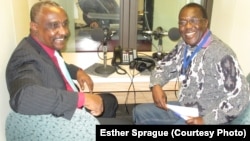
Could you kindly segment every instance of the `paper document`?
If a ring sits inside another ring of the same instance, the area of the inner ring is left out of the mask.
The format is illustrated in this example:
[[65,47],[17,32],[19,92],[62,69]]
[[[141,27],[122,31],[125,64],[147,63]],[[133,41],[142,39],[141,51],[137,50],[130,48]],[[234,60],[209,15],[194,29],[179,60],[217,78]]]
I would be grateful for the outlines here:
[[176,105],[166,104],[167,108],[173,111],[178,115],[184,119],[185,120],[189,119],[189,117],[198,117],[199,115],[199,113],[198,108],[188,107],[180,106]]

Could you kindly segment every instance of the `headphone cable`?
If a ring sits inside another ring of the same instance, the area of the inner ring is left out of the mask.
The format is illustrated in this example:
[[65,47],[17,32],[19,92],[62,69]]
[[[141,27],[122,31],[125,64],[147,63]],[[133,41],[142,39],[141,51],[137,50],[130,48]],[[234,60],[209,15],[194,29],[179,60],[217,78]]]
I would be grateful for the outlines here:
[[[127,71],[120,66],[121,65],[116,64],[115,66],[115,70],[117,74],[123,75],[127,74]],[[122,72],[119,72],[120,69]]]
[[133,72],[131,77],[129,74],[130,73],[127,73],[130,78],[131,82],[128,89],[127,94],[125,101],[125,107],[128,114],[129,114],[129,112],[127,104],[128,99],[131,87],[133,87],[134,99],[135,104],[134,102],[135,105],[136,103],[136,93],[134,83],[133,79],[134,81],[135,73],[134,74],[135,70],[133,68]]

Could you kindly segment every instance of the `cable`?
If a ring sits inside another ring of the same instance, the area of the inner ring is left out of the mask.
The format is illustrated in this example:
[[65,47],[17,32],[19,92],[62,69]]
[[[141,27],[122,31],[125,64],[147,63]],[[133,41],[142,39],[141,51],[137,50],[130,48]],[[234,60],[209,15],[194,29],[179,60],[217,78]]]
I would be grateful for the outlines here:
[[145,19],[145,22],[148,29],[149,30],[151,31],[151,28],[150,30],[148,19],[146,14],[148,14],[147,10],[146,12],[147,8],[147,0],[145,0],[144,3],[144,13],[145,17],[144,15]]
[[[97,53],[98,57],[100,60],[104,60],[104,58],[100,56],[101,55],[99,54],[104,52],[99,49],[104,46],[103,45],[100,41],[100,43],[97,49]],[[113,59],[111,58],[107,58],[107,60]]]
[[127,93],[125,101],[125,108],[127,113],[129,114],[129,112],[127,104],[128,99],[130,91],[131,85],[133,84],[133,80],[134,76],[132,75],[131,77],[128,73],[129,79],[130,77],[131,82],[127,91]]
[[[177,85],[178,84],[179,84],[179,74],[178,72],[177,80],[175,82],[175,88],[174,86],[175,90],[174,89],[175,93],[175,97],[178,98],[177,95],[177,91],[176,93],[177,89],[176,91]],[[179,87],[179,85],[177,86]]]
[[[122,75],[128,74],[127,73],[127,71],[120,66],[121,65],[116,64],[115,67],[116,73]],[[119,72],[120,69],[122,72]]]
[[126,111],[129,115],[129,112],[127,104],[128,99],[131,87],[133,87],[134,99],[135,105],[136,103],[136,93],[134,84],[134,80],[133,82],[135,76],[139,74],[140,73],[135,74],[135,69],[133,69],[132,77],[131,75],[130,77],[129,73],[127,73],[131,81],[131,82],[128,89],[127,94],[125,101],[125,105]]
[[[145,56],[153,59],[152,56],[144,53],[138,52],[138,56],[140,54],[144,56],[140,56],[143,57]],[[139,58],[140,57],[138,57],[138,58]]]

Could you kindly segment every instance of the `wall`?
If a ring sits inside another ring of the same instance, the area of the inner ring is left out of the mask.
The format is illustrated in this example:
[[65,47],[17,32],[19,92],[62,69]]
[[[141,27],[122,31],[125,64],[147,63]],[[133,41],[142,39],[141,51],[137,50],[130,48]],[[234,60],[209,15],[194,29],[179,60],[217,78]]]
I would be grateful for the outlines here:
[[250,71],[250,64],[248,63],[250,59],[250,48],[249,44],[250,34],[250,21],[249,16],[250,18],[250,11],[249,7],[250,5],[250,1],[248,0],[214,0],[214,4],[213,9],[211,23],[211,30],[226,43],[229,44],[236,53],[238,57],[238,59],[240,63],[245,75],[247,75]]
[[[175,1],[171,0],[155,0],[154,2],[154,6],[153,25],[153,29],[151,30],[156,30],[158,26],[159,27],[162,27],[164,31],[168,31],[169,29],[173,27],[177,27],[178,29],[178,20],[179,8],[180,10],[182,6],[185,5],[186,1],[186,0]],[[172,50],[175,45],[176,45],[177,41],[172,41],[166,36],[162,38],[163,44],[162,42],[164,52],[168,52]],[[153,40],[153,44],[156,46],[158,46],[158,41],[160,40]],[[153,47],[152,50],[156,51],[155,47],[154,49]],[[170,5],[172,6],[167,6]]]
[[[248,41],[250,38],[250,19],[247,17],[250,17],[250,11],[249,7],[250,5],[250,1],[246,0],[213,0],[213,6],[211,24],[211,29],[213,33],[214,33],[226,43],[230,45],[232,49],[236,52],[239,61],[243,70],[243,72],[246,76],[250,71],[250,66],[248,62],[250,59],[250,47],[248,47]],[[154,24],[154,28],[155,30],[158,26],[162,26],[165,30],[167,30],[172,27],[178,27],[177,22],[178,18],[177,18],[179,10],[174,9],[166,6],[171,3],[171,5],[175,4],[180,9],[185,1],[179,1],[179,3],[163,0],[155,0],[155,7],[156,5],[154,16],[154,23],[166,23],[161,25],[159,24]],[[164,51],[168,52],[172,49],[176,42],[171,41],[165,37],[163,40],[163,45]],[[186,0],[187,3],[192,1],[199,2],[199,0]],[[177,13],[172,15],[168,15],[164,14],[165,13]],[[166,9],[163,14],[161,9]],[[157,45],[157,41],[154,41],[154,44]]]
[[0,64],[1,67],[0,72],[0,97],[0,111],[1,115],[0,126],[0,140],[3,141],[5,140],[5,134],[4,130],[5,124],[5,119],[10,108],[9,109],[8,102],[8,98],[9,100],[8,93],[6,88],[5,77],[5,72],[6,62],[8,61],[9,55],[12,51],[13,47],[15,44],[15,36],[13,41],[14,30],[13,26],[14,26],[13,22],[12,9],[11,5],[12,1],[5,1],[5,6],[1,6],[0,11],[0,15],[2,18],[2,20],[0,20],[0,31],[3,33],[5,33],[5,36],[1,36],[0,40],[2,47],[2,51],[0,51],[0,57],[1,55]]
[[8,104],[9,97],[6,85],[5,76],[5,69],[9,58],[17,43],[18,42],[20,41],[23,36],[27,34],[27,27],[29,26],[27,21],[27,17],[22,15],[27,15],[27,7],[28,5],[26,1],[22,0],[4,0],[5,4],[0,6],[0,17],[2,18],[0,21],[0,30],[2,34],[1,38],[0,39],[2,49],[0,52],[1,59],[0,60],[0,67],[1,65],[0,74],[0,106],[1,119],[0,122],[0,141],[5,141],[5,120],[10,110],[9,103]]
[[[155,0],[154,2],[154,6],[153,25],[153,30],[160,26],[166,31],[170,30],[171,28],[176,27],[178,28],[178,15],[181,8],[187,3],[192,2],[201,3],[201,0],[181,0],[177,1],[169,0]],[[163,37],[163,50],[164,52],[168,52],[172,50],[176,44],[178,42],[176,41],[172,41],[167,37]],[[158,41],[160,40],[153,40],[153,44],[156,46],[158,45]],[[153,51],[156,51],[156,48],[153,48]]]

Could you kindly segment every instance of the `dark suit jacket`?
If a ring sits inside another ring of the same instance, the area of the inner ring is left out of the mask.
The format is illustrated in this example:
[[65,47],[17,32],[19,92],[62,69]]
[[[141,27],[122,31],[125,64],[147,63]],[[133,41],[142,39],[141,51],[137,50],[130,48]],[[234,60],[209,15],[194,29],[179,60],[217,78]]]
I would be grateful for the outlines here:
[[[16,112],[23,114],[32,115],[51,114],[55,116],[61,116],[67,119],[71,119],[77,106],[78,96],[76,92],[69,92],[67,91],[63,80],[59,72],[53,62],[47,54],[37,42],[30,36],[23,39],[19,44],[12,54],[7,66],[6,73],[6,80],[8,89],[10,96],[10,105],[12,109]],[[66,64],[72,78],[72,79],[76,79],[76,73],[79,68],[71,64]]]

